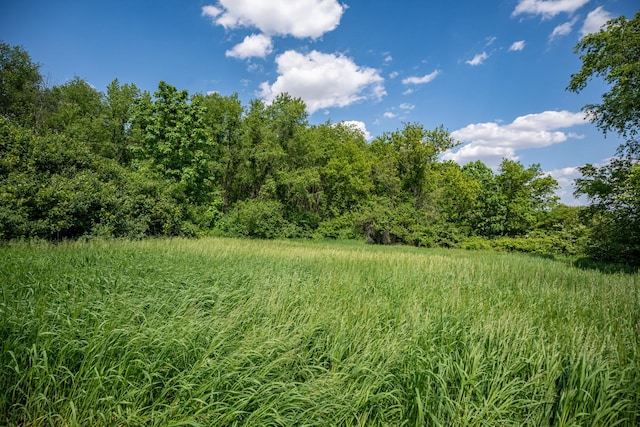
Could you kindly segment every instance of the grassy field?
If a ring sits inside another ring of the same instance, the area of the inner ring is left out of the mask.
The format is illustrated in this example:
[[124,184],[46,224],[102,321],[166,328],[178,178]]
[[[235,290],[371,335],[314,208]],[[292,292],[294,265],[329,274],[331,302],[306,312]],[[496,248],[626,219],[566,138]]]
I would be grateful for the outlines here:
[[216,239],[190,240],[177,239],[134,242],[99,242],[59,244],[15,244],[0,246],[0,425],[335,426],[575,426],[640,426],[640,281],[638,275],[578,269],[563,261],[502,253],[368,246],[358,242],[334,243]]

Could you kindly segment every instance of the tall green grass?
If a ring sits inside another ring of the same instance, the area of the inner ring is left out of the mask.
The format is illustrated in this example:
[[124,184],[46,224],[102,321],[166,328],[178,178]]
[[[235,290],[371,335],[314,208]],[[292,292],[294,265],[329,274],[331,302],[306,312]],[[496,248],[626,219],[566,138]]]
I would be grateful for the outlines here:
[[57,244],[13,244],[0,247],[0,425],[342,426],[508,426],[640,425],[640,282],[637,275],[580,270],[562,262],[523,255],[368,246],[362,244],[218,239],[190,240],[175,239],[134,242],[101,242]]

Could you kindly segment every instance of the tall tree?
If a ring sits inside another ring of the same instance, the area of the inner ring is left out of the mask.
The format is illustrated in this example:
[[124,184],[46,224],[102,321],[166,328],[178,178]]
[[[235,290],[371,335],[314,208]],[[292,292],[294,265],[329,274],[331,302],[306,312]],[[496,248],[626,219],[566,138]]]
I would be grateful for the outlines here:
[[424,197],[428,189],[428,183],[427,176],[431,169],[432,164],[436,162],[438,155],[458,144],[442,126],[432,130],[425,129],[422,125],[414,123],[405,123],[403,128],[399,131],[386,133],[373,142],[377,145],[382,144],[390,145],[394,150],[394,158],[397,171],[403,190],[412,196],[416,207],[422,207],[425,201]]
[[107,87],[107,91],[105,99],[106,109],[105,125],[112,144],[115,149],[114,157],[122,164],[128,165],[132,158],[132,154],[129,144],[129,134],[133,120],[136,102],[142,94],[135,84],[121,84],[116,78]]
[[591,119],[604,133],[616,132],[627,141],[618,149],[617,158],[600,168],[589,164],[581,168],[582,177],[576,181],[576,195],[587,195],[592,203],[589,212],[593,221],[591,241],[589,246],[590,254],[598,258],[640,265],[640,182],[638,175],[640,156],[640,26],[640,11],[632,19],[628,20],[623,16],[609,21],[599,32],[587,35],[578,42],[575,49],[583,63],[581,70],[572,76],[567,90],[578,92],[584,89],[592,77],[602,77],[610,86],[609,91],[603,94],[601,104],[589,104],[584,107]]
[[43,80],[39,70],[39,64],[33,62],[29,54],[19,46],[11,46],[1,41],[0,46],[0,114],[9,120],[16,121],[20,124],[35,127]]
[[247,192],[250,185],[247,169],[247,159],[248,155],[245,142],[242,137],[243,129],[243,119],[244,109],[239,100],[237,94],[229,96],[223,96],[217,93],[205,95],[196,94],[194,97],[204,109],[203,121],[208,137],[211,141],[212,172],[217,182],[221,184],[226,205],[240,199],[242,194]]
[[505,205],[505,211],[504,234],[511,236],[521,235],[531,230],[537,221],[536,214],[552,208],[557,202],[555,191],[558,187],[557,181],[550,176],[543,173],[538,163],[525,168],[520,162],[504,159],[499,168],[500,173],[496,178],[499,190],[503,197]]
[[637,153],[640,143],[636,138],[640,128],[640,11],[631,20],[627,20],[624,16],[611,20],[597,33],[588,34],[578,42],[575,48],[575,53],[581,53],[582,66],[579,72],[572,75],[568,90],[578,93],[584,89],[592,77],[602,77],[607,84],[611,85],[610,90],[603,95],[601,104],[588,104],[584,108],[596,125],[605,133],[610,131],[617,132],[631,142],[630,148]]
[[189,200],[196,203],[205,202],[210,195],[211,173],[211,141],[207,136],[203,120],[205,110],[200,99],[196,97],[189,103],[187,90],[178,91],[175,87],[160,81],[158,91],[154,94],[155,100],[145,95],[138,101],[137,125],[140,129],[142,141],[141,153],[143,157],[150,160],[156,170],[166,177],[180,184]]

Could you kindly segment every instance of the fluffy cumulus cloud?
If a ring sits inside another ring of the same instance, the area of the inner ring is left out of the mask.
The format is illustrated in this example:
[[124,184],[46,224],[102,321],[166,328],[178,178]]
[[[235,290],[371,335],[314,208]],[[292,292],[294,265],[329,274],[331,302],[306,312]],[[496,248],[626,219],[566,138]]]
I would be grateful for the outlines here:
[[591,0],[519,0],[517,5],[511,16],[517,16],[522,14],[541,15],[544,19],[548,19],[562,13],[572,14],[590,1]]
[[586,18],[580,31],[580,36],[583,37],[591,33],[596,33],[605,25],[607,21],[611,20],[613,16],[601,6],[594,10],[589,13]]
[[455,151],[449,151],[442,157],[446,160],[453,160],[459,163],[463,164],[476,160],[481,160],[493,167],[497,166],[503,158],[518,159],[517,150],[529,148],[538,148],[560,143],[565,141],[569,138],[581,138],[576,133],[567,133],[557,130],[587,123],[584,113],[574,113],[564,110],[562,111],[549,111],[517,117],[512,123],[505,125],[494,122],[472,124],[451,133],[452,137],[467,144]]
[[338,26],[346,6],[342,5],[336,0],[220,0],[216,5],[207,5],[202,8],[202,14],[212,19],[215,24],[220,25],[228,29],[243,28],[256,28],[266,35],[288,35],[300,38],[317,38],[334,29]]
[[481,52],[483,53],[477,54],[470,60],[467,60],[466,63],[472,66],[482,65],[481,64],[490,56],[485,52]]
[[273,44],[271,38],[263,34],[256,34],[245,37],[243,42],[235,46],[230,50],[226,51],[226,56],[242,59],[253,57],[264,57],[272,52],[273,48]]
[[384,80],[376,69],[358,66],[353,60],[343,55],[325,54],[314,50],[307,54],[300,53],[292,49],[276,57],[277,70],[279,75],[274,83],[263,82],[258,95],[268,102],[273,100],[278,94],[286,92],[292,96],[302,98],[305,102],[310,114],[322,108],[335,107],[344,107],[365,99],[380,99],[387,94],[384,87]]
[[403,79],[402,82],[405,85],[416,85],[429,83],[439,75],[439,71],[436,70],[429,74],[422,76],[414,76]]
[[513,42],[511,46],[509,47],[509,51],[520,51],[524,49],[525,47],[525,42],[524,40],[520,40],[520,41]]

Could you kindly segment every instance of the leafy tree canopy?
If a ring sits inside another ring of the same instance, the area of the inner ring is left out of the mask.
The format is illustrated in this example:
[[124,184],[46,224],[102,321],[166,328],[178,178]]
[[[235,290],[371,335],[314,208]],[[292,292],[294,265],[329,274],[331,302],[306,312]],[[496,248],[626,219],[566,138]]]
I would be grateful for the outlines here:
[[584,109],[603,132],[615,131],[627,139],[634,139],[640,129],[640,11],[632,19],[628,20],[623,16],[609,21],[605,27],[596,33],[589,34],[580,40],[575,47],[575,52],[581,54],[582,68],[578,73],[572,75],[568,90],[575,92],[580,92],[585,88],[592,77],[602,77],[606,83],[611,85],[610,91],[602,95],[602,103],[585,105]]

